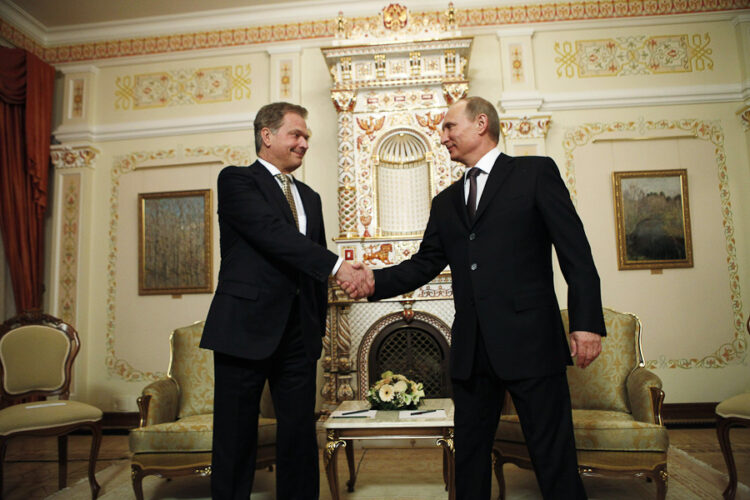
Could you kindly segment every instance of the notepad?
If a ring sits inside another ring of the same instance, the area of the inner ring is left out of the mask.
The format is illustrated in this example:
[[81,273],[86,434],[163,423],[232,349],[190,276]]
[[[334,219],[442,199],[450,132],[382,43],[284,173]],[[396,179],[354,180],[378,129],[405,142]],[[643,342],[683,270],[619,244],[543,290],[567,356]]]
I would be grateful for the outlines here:
[[58,406],[63,406],[67,404],[64,402],[51,402],[49,403],[43,403],[32,405],[26,406],[25,409],[32,409],[45,407]]

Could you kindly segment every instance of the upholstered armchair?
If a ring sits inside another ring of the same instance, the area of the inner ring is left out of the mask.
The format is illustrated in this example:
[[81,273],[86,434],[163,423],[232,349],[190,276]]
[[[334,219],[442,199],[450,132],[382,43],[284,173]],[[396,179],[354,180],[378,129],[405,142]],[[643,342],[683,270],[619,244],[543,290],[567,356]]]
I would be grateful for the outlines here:
[[[635,315],[604,308],[604,313],[607,335],[602,341],[602,353],[587,369],[570,366],[567,373],[571,395],[573,423],[580,473],[585,476],[610,476],[652,479],[656,484],[656,498],[664,500],[667,488],[667,453],[669,445],[668,433],[662,422],[661,412],[664,395],[661,380],[653,373],[645,369],[641,345],[641,322]],[[508,396],[496,434],[493,452],[501,499],[505,498],[503,466],[506,462],[525,468],[532,468],[518,418]],[[561,315],[568,332],[568,310],[562,310]]]
[[[210,474],[212,441],[213,405],[213,352],[199,348],[204,322],[200,322],[174,330],[170,338],[171,354],[167,378],[155,381],[144,388],[138,402],[140,413],[140,426],[130,432],[130,448],[133,453],[132,462],[132,479],[135,496],[139,500],[143,500],[142,481],[145,476],[152,475],[168,478],[197,474],[205,476]],[[257,468],[273,465],[275,459],[276,422],[269,391],[266,385],[261,402],[261,414],[259,418]]]
[[45,314],[26,314],[9,319],[0,326],[0,395],[4,408],[0,410],[0,500],[2,496],[2,465],[9,439],[19,436],[58,436],[58,485],[61,490],[67,484],[67,435],[75,431],[86,430],[93,433],[89,457],[88,476],[92,498],[97,498],[100,488],[95,477],[95,467],[102,436],[101,422],[103,414],[99,408],[69,399],[73,363],[80,348],[80,342],[76,329],[61,320]]

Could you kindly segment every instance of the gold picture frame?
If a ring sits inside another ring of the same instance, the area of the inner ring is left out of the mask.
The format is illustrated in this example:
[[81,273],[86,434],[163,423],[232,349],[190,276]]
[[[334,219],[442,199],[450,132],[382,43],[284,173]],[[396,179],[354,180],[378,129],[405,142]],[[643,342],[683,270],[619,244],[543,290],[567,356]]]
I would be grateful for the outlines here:
[[672,170],[632,171],[613,172],[614,199],[618,262],[619,270],[644,269],[681,268],[693,267],[693,253],[692,248],[687,173],[686,168]]
[[213,292],[212,267],[212,202],[210,189],[200,190],[146,193],[139,193],[138,198],[139,243],[138,248],[139,282],[138,291],[139,295],[202,293],[209,293]]

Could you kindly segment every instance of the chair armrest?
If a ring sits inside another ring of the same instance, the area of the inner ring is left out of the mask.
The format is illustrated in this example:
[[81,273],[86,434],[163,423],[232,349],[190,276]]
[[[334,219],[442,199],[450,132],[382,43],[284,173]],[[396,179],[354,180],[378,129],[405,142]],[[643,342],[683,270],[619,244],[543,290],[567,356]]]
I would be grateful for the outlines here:
[[638,421],[662,425],[662,408],[664,397],[664,393],[662,389],[662,381],[657,375],[643,367],[637,367],[628,376],[626,382],[630,407],[634,419]]
[[138,398],[138,403],[140,414],[140,427],[174,421],[177,419],[179,395],[177,384],[173,379],[160,379],[146,386],[142,391],[142,396]]

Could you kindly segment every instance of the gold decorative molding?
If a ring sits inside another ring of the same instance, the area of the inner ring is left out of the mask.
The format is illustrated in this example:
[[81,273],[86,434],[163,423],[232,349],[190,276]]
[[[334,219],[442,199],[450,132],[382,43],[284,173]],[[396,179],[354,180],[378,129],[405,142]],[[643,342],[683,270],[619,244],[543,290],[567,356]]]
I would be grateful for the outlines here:
[[77,326],[77,302],[78,252],[80,231],[81,189],[82,174],[78,173],[62,174],[62,194],[60,210],[62,221],[60,239],[57,312],[62,320],[74,326]]
[[[4,19],[0,18],[0,35],[17,47],[24,48],[51,64],[58,64],[160,54],[185,53],[190,51],[236,47],[297,40],[328,39],[334,40],[340,29],[347,29],[347,25],[374,25],[380,21],[380,15],[349,19],[343,17],[269,25],[208,30],[159,36],[149,36],[48,46],[34,39]],[[709,2],[675,2],[671,0],[615,0],[604,2],[597,0],[583,0],[571,3],[547,2],[542,3],[532,2],[510,5],[455,9],[452,13],[434,10],[412,14],[413,23],[417,25],[431,22],[439,17],[458,29],[481,27],[492,27],[544,22],[616,19],[713,12],[738,11],[748,8],[744,0],[717,0]]]
[[115,80],[114,105],[115,110],[137,110],[161,107],[224,102],[233,100],[249,99],[251,94],[250,65],[225,66],[208,68],[185,68],[153,73],[119,76]]
[[193,158],[211,158],[226,164],[248,164],[249,149],[245,147],[218,146],[216,147],[205,147],[187,148],[183,151],[172,148],[152,151],[136,152],[115,157],[110,174],[111,180],[110,201],[109,244],[107,267],[106,325],[105,340],[105,364],[110,375],[130,382],[152,381],[166,376],[163,372],[142,371],[136,368],[128,361],[117,356],[115,343],[117,304],[116,300],[117,284],[118,244],[120,177],[150,164],[167,165]]
[[659,74],[713,70],[712,50],[709,46],[711,40],[708,33],[691,35],[631,36],[603,39],[556,42],[553,49],[557,55],[555,61],[558,65],[556,71],[557,78],[590,77]]
[[50,159],[56,169],[87,168],[92,168],[95,161],[100,152],[98,149],[90,146],[78,146],[74,147],[66,146],[52,146],[50,152]]
[[747,105],[737,113],[742,123],[744,131],[750,131],[750,105]]
[[668,368],[721,368],[733,364],[745,363],[748,351],[748,341],[746,337],[739,274],[739,266],[736,250],[734,217],[731,202],[723,131],[719,123],[692,119],[676,120],[642,120],[636,121],[600,123],[588,123],[566,132],[563,143],[565,154],[565,181],[575,204],[577,197],[575,181],[575,163],[573,154],[576,149],[589,143],[602,133],[636,133],[640,136],[668,131],[672,133],[687,132],[701,140],[709,141],[713,145],[719,183],[718,183],[725,240],[726,256],[731,306],[733,313],[733,337],[731,341],[720,345],[715,351],[700,358],[667,359],[664,355],[657,360],[647,360],[645,364],[647,369]]
[[509,139],[526,139],[530,138],[537,139],[545,139],[548,132],[551,120],[551,116],[538,116],[515,118],[517,117],[505,117],[500,120],[500,129],[504,138]]

